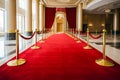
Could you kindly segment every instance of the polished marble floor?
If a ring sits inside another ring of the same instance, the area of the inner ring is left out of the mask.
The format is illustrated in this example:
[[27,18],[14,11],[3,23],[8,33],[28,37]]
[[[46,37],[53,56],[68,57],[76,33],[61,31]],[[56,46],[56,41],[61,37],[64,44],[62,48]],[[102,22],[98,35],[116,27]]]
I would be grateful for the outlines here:
[[[113,60],[114,61],[118,63],[119,65],[120,63],[120,35],[107,34],[106,37],[106,47],[105,52],[106,56],[107,56]],[[91,45],[98,50],[103,53],[103,37],[97,38],[99,39],[94,39],[90,37],[89,36],[90,45]],[[85,36],[81,36],[82,38],[82,40],[86,41],[86,37]],[[97,35],[99,35],[98,33]]]
[[[120,64],[120,35],[106,35],[106,56],[110,57],[111,59],[119,64]],[[16,55],[15,52],[16,54],[16,40],[5,40],[4,37],[0,37],[0,46],[1,44],[0,49],[1,49],[0,52],[0,65],[4,64],[4,63]],[[31,38],[33,39],[27,40],[23,39],[20,37],[19,43],[20,43],[19,47],[19,51],[21,52],[29,47],[35,43],[35,37]],[[102,37],[98,39],[94,39],[90,37],[89,42],[90,40],[90,45],[97,49],[98,50],[102,52],[103,52],[102,49],[103,51],[102,42]],[[81,39],[86,42],[86,36],[84,36],[76,34],[76,36],[77,36]],[[41,37],[46,35],[44,35],[38,35],[37,40],[39,40],[43,38]],[[47,35],[49,35],[48,33]]]
[[[1,48],[0,53],[0,65],[4,64],[4,63],[16,55],[16,40],[5,40],[4,37],[0,37],[0,45],[1,43],[0,50]],[[35,35],[34,37],[28,40],[22,39],[24,38],[19,37],[19,53],[20,53],[32,45],[35,44]],[[42,39],[42,36],[44,35],[37,35],[37,41]]]

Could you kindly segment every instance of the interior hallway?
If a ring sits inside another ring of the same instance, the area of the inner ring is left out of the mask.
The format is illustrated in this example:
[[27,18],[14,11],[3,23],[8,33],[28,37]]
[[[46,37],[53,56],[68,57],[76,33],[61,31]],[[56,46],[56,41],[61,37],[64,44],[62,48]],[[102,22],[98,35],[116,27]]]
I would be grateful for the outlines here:
[[[120,64],[120,56],[119,58],[120,54],[119,55],[120,51],[120,44],[119,46],[120,40],[119,41],[120,37],[119,34],[118,36],[117,34],[115,38],[114,35],[110,36],[112,35],[107,35],[106,44],[106,55],[112,59],[119,64]],[[5,62],[17,54],[15,54],[16,44],[16,40],[4,40],[4,37],[2,37],[0,38],[0,42],[1,44],[0,49],[3,49],[3,51],[2,51],[0,56],[4,56],[5,57],[1,57],[0,60],[0,65],[4,64]],[[35,43],[35,39],[33,38],[30,40],[25,40],[20,38],[20,52],[21,52],[28,48]],[[103,52],[102,37],[98,39],[96,39],[90,38],[90,45],[92,46],[101,52]],[[79,34],[75,35],[84,41],[87,42],[86,40],[86,36],[80,35],[81,34],[77,35]],[[40,33],[38,36],[38,40],[42,39],[42,35]],[[60,32],[57,33],[61,34]],[[49,34],[48,32],[47,35]],[[96,35],[95,33],[94,35]]]
[[[87,45],[87,44],[82,41],[80,42],[82,43],[76,43],[76,40],[75,40],[69,36],[63,33],[59,34],[53,34],[52,36],[48,37],[45,43],[38,42],[37,45],[41,47],[41,48],[36,50],[34,49],[29,48],[21,53],[20,56],[20,58],[24,58],[27,62],[23,65],[16,67],[10,67],[6,65],[6,63],[2,66],[1,67],[0,73],[1,73],[0,79],[2,80],[3,79],[16,80],[16,78],[19,80],[27,80],[25,79],[38,80],[40,79],[45,80],[81,80],[79,79],[86,80],[90,80],[88,79],[97,80],[105,79],[114,80],[119,80],[120,68],[119,70],[120,66],[118,64],[114,63],[116,65],[113,67],[106,67],[100,66],[95,63],[95,60],[101,58],[102,56],[101,52],[100,52],[93,48],[94,49],[88,50],[84,49],[83,47]],[[17,70],[17,75],[16,73]]]

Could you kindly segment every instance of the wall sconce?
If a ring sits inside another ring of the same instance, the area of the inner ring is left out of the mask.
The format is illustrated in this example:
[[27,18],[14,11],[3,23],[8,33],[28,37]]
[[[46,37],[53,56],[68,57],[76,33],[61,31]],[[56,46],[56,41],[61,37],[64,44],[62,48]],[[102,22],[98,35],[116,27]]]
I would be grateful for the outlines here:
[[90,26],[90,27],[94,25],[90,23],[90,24],[87,25]]
[[100,25],[104,27],[105,25],[106,24],[102,24]]

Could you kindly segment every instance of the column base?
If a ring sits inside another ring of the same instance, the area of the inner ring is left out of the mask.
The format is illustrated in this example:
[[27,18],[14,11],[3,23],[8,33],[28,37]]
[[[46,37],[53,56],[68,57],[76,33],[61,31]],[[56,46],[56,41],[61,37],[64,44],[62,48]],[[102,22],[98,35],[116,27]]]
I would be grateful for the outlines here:
[[120,31],[113,31],[112,33],[113,35],[116,34],[120,34]]
[[5,33],[5,40],[16,40],[16,33]]

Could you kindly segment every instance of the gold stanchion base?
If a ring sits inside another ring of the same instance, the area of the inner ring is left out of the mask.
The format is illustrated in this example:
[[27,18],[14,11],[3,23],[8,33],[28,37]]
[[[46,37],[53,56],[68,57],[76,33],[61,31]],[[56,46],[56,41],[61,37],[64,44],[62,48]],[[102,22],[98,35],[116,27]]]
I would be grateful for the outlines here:
[[40,40],[40,43],[45,43],[45,41],[44,40]]
[[111,67],[115,65],[110,61],[103,59],[99,59],[95,61],[98,65],[103,66]]
[[22,65],[27,61],[24,59],[17,59],[13,60],[7,63],[8,66],[18,66]]
[[71,35],[67,35],[70,37],[71,37]]
[[74,40],[77,40],[77,38],[74,38]]
[[81,41],[79,40],[77,41],[75,42],[77,43],[81,43]]
[[74,39],[74,37],[72,36],[70,37]]
[[39,49],[41,47],[37,46],[33,46],[33,47],[30,48],[32,49]]
[[46,38],[45,36],[42,40],[44,41],[48,39]]
[[74,38],[72,35],[69,37]]
[[85,49],[94,49],[88,45],[83,48]]

